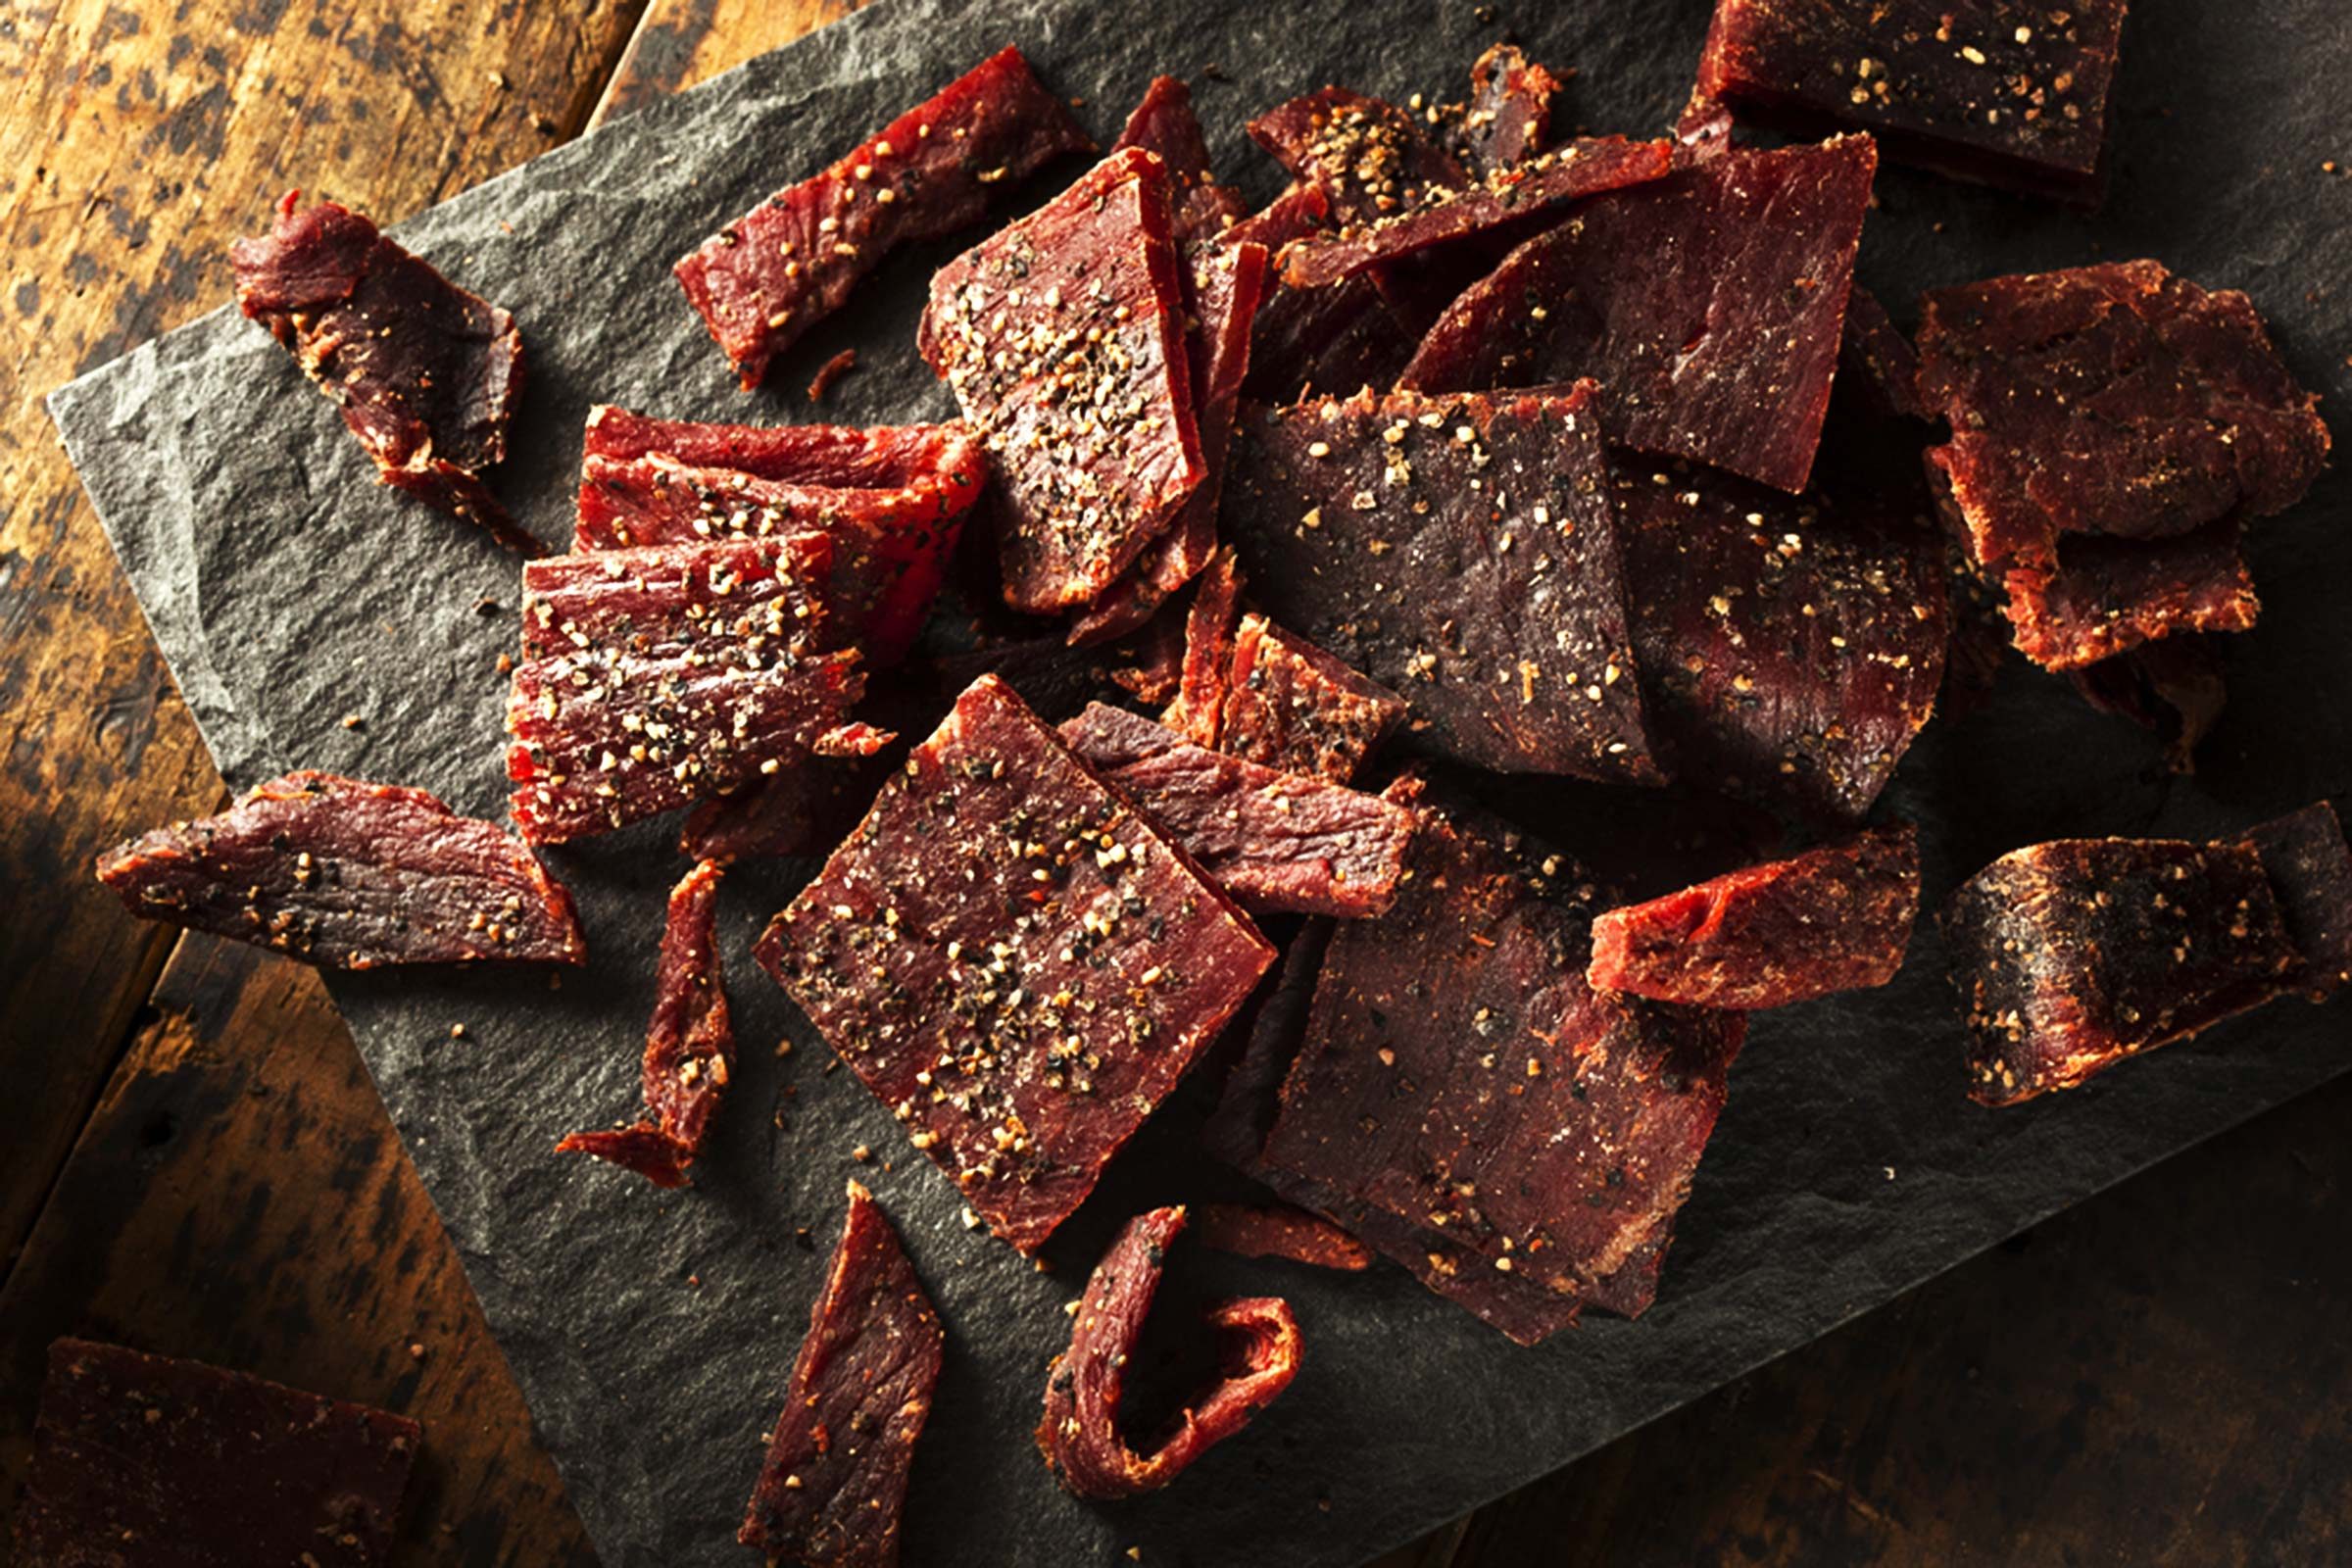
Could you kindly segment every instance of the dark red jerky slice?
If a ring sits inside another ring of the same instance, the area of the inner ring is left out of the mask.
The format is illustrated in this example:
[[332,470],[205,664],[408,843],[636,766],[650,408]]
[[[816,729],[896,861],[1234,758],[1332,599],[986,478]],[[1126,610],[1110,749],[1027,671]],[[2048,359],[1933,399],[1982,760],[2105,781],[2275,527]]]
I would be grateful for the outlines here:
[[2292,989],[2301,957],[2287,936],[2261,855],[2250,844],[2196,845],[2174,840],[2060,840],[2016,851],[1996,860],[1953,893],[1940,915],[1952,979],[1971,1037],[1971,1097],[1985,1105],[2006,1105],[2078,1085],[2125,1057],[2176,1041]]
[[1224,518],[1234,545],[1270,612],[1410,704],[1409,732],[1424,746],[1494,771],[1565,773],[1610,782],[1658,783],[1631,645],[1625,591],[1592,385],[1585,383],[1564,393],[1505,396],[1361,395],[1276,411],[1244,410]]
[[2094,708],[2126,717],[2156,735],[2164,743],[2167,765],[2176,773],[2194,773],[2194,753],[2219,720],[2228,703],[2221,643],[2214,637],[2190,634],[2171,637],[2067,672],[2079,693]]
[[416,1422],[396,1414],[295,1390],[249,1375],[69,1337],[52,1343],[14,1537],[22,1568],[185,1568],[198,1564],[313,1564],[319,1568],[367,1568],[390,1560],[397,1518],[422,1433]]
[[1396,105],[1340,87],[1328,86],[1271,109],[1248,123],[1249,134],[1299,181],[1316,187],[1332,220],[1345,227],[1369,224],[1419,208],[1435,192],[1456,192],[1472,182],[1461,162],[1427,135],[1411,114]]
[[1314,777],[1285,773],[1191,744],[1170,730],[1136,714],[1096,703],[1059,728],[1060,739],[1106,782],[1125,794],[1230,894],[1250,909],[1357,917],[1378,915],[1392,905],[1414,821],[1408,808]]
[[890,1223],[865,1188],[848,1183],[849,1213],[796,1361],[738,1540],[766,1553],[771,1562],[788,1560],[811,1568],[892,1568],[899,1562],[902,1514],[914,1447],[925,1426],[945,1352],[940,1320]]
[[1214,1203],[1202,1205],[1198,1235],[1203,1244],[1213,1249],[1251,1258],[1277,1258],[1347,1272],[1360,1272],[1370,1267],[1376,1253],[1337,1225],[1305,1210],[1286,1205],[1263,1207]]
[[2284,932],[2302,960],[2290,978],[2293,986],[2319,1001],[2352,980],[2352,850],[2348,850],[2341,822],[2332,807],[2324,801],[2250,830],[2242,840],[2256,852],[2268,876]]
[[674,1189],[687,1185],[694,1152],[654,1122],[642,1121],[616,1127],[579,1131],[566,1136],[555,1146],[557,1152],[583,1152],[635,1173],[660,1188]]
[[585,962],[587,951],[567,894],[523,847],[492,823],[459,815],[425,791],[299,770],[259,786],[220,815],[160,828],[102,855],[96,872],[134,914],[270,948],[323,967],[365,969],[395,964],[482,960]]
[[[1288,290],[1271,268],[1252,329],[1245,394],[1263,403],[1287,403],[1310,387],[1341,390],[1391,383],[1409,356],[1412,338],[1368,274],[1327,289]],[[1323,228],[1330,207],[1319,189],[1304,183],[1292,186],[1262,211],[1234,224],[1225,233],[1226,244],[1259,243],[1276,257],[1286,244]]]
[[830,629],[826,586],[836,552],[826,535],[808,531],[782,538],[726,540],[577,554],[529,563],[524,569],[520,642],[527,659],[612,649],[643,656],[689,651],[717,655],[748,641],[756,651],[776,643],[818,644]]
[[2149,539],[2188,533],[2234,514],[2269,515],[2298,501],[2323,467],[2330,442],[2315,403],[2281,363],[2248,298],[2232,290],[2207,291],[2148,260],[1992,279],[1926,294],[1918,339],[1923,400],[1951,426],[1951,440],[1928,454],[1977,564],[2049,567],[2061,533],[2095,533]]
[[1399,384],[1431,391],[1546,385],[1593,376],[1608,388],[1600,415],[1611,441],[1700,461],[1793,493],[1806,488],[1836,371],[1847,295],[1877,159],[1868,137],[1767,151],[1730,150],[1650,184],[1589,201],[1564,222],[1524,243],[1451,305],[1422,342]]
[[866,817],[760,940],[759,959],[1000,1237],[1030,1252],[1085,1199],[1102,1169],[1245,1000],[1274,954],[1244,914],[1171,842],[1075,758],[1000,679],[984,675],[884,788]]
[[1915,831],[1907,825],[1868,832],[1851,841],[1736,871],[1643,904],[1608,910],[1594,920],[1588,979],[1596,990],[1619,991],[1689,1005],[1757,1010],[1887,983],[1902,965],[1919,901],[1919,865]]
[[299,191],[281,200],[270,234],[238,241],[230,248],[240,306],[293,353],[308,376],[340,408],[344,420],[377,466],[380,479],[460,517],[479,523],[512,547],[535,555],[539,547],[512,519],[480,476],[505,457],[508,425],[525,378],[520,337],[511,314],[447,280],[424,261],[381,234],[369,220],[328,201],[298,211]]
[[1548,148],[1552,100],[1564,87],[1543,65],[1532,62],[1514,45],[1499,43],[1490,47],[1472,67],[1472,93],[1454,132],[1463,166],[1479,178],[1522,163]]
[[1405,700],[1368,680],[1325,651],[1257,614],[1244,615],[1234,632],[1218,706],[1217,749],[1275,769],[1348,783],[1358,774],[1373,753],[1407,717]]
[[1234,1023],[1241,1047],[1220,1086],[1218,1099],[1202,1127],[1202,1144],[1214,1157],[1244,1173],[1258,1174],[1257,1157],[1277,1108],[1277,1095],[1302,1041],[1314,991],[1334,925],[1329,920],[1305,920],[1284,953],[1281,966],[1269,974]]
[[2260,609],[2250,570],[2239,547],[2237,522],[2228,519],[2192,534],[2150,541],[2084,535],[2060,541],[2056,571],[2022,566],[2005,573],[2007,611],[2018,649],[2042,667],[2063,671],[2083,667],[2147,643],[2184,633],[2245,631],[2255,624]]
[[834,385],[844,376],[855,370],[858,362],[857,351],[853,348],[845,348],[827,360],[813,375],[807,389],[808,400],[813,404],[823,402]]
[[1037,1441],[1046,1461],[1065,1490],[1081,1497],[1106,1499],[1128,1496],[1166,1486],[1214,1445],[1232,1436],[1290,1386],[1301,1353],[1299,1333],[1287,1301],[1268,1297],[1221,1301],[1209,1310],[1208,1322],[1227,1351],[1225,1378],[1186,1407],[1171,1435],[1148,1454],[1134,1451],[1119,1429],[1119,1410],[1129,1360],[1139,1343],[1171,1247],[1186,1227],[1186,1209],[1171,1206],[1146,1212],[1131,1220],[1096,1267],[1079,1304],[1069,1348],[1051,1366]]
[[1859,391],[1866,408],[1879,417],[1924,420],[1931,416],[1919,391],[1919,358],[1915,347],[1894,323],[1877,297],[1857,282],[1849,290],[1838,356],[1838,368],[1844,374],[1838,387]]
[[1164,603],[1140,628],[1109,648],[1107,678],[1133,698],[1152,708],[1163,707],[1174,699],[1180,686],[1185,649],[1184,636],[1189,613],[1189,601],[1180,599]]
[[1184,270],[1173,240],[1167,176],[1155,156],[1132,147],[1113,154],[1045,207],[968,251],[935,274],[919,345],[991,453],[1007,523],[999,536],[1006,604],[1024,612],[1049,614],[1090,602],[1115,581],[1204,477],[1185,338]]
[[772,195],[680,260],[672,270],[747,390],[762,382],[772,362],[816,322],[840,308],[856,285],[900,245],[942,236],[969,225],[1030,173],[1061,155],[1091,149],[1093,144],[1062,103],[1040,83],[1019,49],[1007,46],[826,169]]
[[1845,123],[1867,128],[1884,140],[1889,156],[1951,175],[2039,194],[2088,201],[2099,193],[2104,122],[2128,0],[2097,0],[2056,8],[2024,0],[1905,0],[1858,6],[1845,0],[1719,0],[1697,76],[1701,93],[1751,103],[1809,124]]
[[1176,240],[1188,250],[1212,240],[1248,210],[1236,193],[1215,184],[1203,134],[1192,105],[1190,88],[1178,78],[1162,75],[1153,78],[1111,150],[1138,147],[1160,158],[1170,179]]
[[1933,530],[1911,519],[1882,515],[1879,494],[1792,497],[1690,465],[1650,465],[1621,456],[1615,466],[1615,498],[1647,712],[1673,775],[1686,783],[1826,822],[1856,822],[1867,812],[1935,708],[1945,665],[1949,622],[1942,546]]
[[854,824],[871,799],[880,779],[874,767],[823,760],[783,767],[733,792],[703,802],[685,818],[679,850],[690,858],[729,864],[744,860],[798,856],[834,843]]
[[1184,653],[1177,695],[1163,714],[1160,722],[1196,744],[1216,748],[1232,641],[1239,617],[1244,579],[1232,549],[1219,549],[1200,577],[1187,612]]

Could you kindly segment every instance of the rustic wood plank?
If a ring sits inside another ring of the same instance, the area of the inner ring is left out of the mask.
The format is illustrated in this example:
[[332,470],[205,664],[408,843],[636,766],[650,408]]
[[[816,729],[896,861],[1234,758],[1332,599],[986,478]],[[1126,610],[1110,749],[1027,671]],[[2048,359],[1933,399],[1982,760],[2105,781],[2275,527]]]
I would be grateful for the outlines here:
[[[695,84],[855,11],[862,0],[654,0],[588,122],[592,128],[632,112],[660,98]],[[833,154],[812,150],[811,170]]]

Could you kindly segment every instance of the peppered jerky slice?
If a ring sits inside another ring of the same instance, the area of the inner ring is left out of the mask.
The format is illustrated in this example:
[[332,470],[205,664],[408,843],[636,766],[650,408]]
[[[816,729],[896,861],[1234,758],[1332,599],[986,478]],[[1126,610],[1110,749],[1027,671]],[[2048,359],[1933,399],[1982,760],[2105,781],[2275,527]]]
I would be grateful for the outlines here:
[[866,817],[760,939],[758,958],[1001,1239],[1032,1252],[1084,1199],[1105,1165],[1221,1029],[1274,958],[1272,947],[1178,847],[1072,755],[1003,681],[983,675],[883,789]]
[[392,1413],[309,1394],[245,1374],[69,1337],[52,1343],[14,1537],[23,1567],[185,1568],[192,1564],[307,1563],[322,1568],[368,1568],[390,1560],[396,1523],[421,1435],[416,1422]]
[[1331,1221],[1302,1209],[1287,1205],[1264,1206],[1214,1203],[1202,1205],[1197,1236],[1209,1248],[1247,1257],[1283,1259],[1345,1272],[1360,1272],[1370,1267],[1376,1253]]
[[1060,100],[1045,89],[1018,49],[1007,46],[821,172],[776,192],[688,253],[672,270],[747,391],[762,382],[772,362],[812,325],[841,307],[856,285],[900,245],[943,236],[972,223],[1030,173],[1061,155],[1091,149],[1093,144]]
[[1700,94],[1750,104],[1805,127],[1838,123],[1862,126],[1883,140],[1889,157],[1952,176],[2073,201],[2094,202],[2102,189],[2101,147],[2128,0],[2096,0],[2055,7],[2020,0],[1885,0],[1865,6],[1838,0],[1719,0],[1697,74]]
[[1607,910],[1594,918],[1588,980],[1596,990],[1622,992],[1695,1006],[1757,1010],[1887,983],[1902,965],[1920,897],[1916,832],[1905,824],[1869,831],[1849,841],[1739,870],[1642,904]]
[[1270,614],[1407,700],[1410,735],[1422,746],[1494,771],[1563,773],[1608,782],[1659,783],[1636,669],[1594,386],[1588,381],[1564,392],[1511,395],[1400,393],[1319,400],[1277,411],[1245,409],[1224,516],[1231,540]]
[[1619,453],[1612,467],[1618,532],[1625,560],[1635,651],[1648,716],[1671,773],[1686,783],[1832,824],[1861,820],[1935,710],[1951,638],[1942,546],[1934,528],[1884,504],[1888,493],[1868,486],[1796,498],[1693,465],[1650,463]]
[[1978,566],[2049,568],[2059,564],[2058,536],[2075,533],[2152,539],[2187,534],[2233,515],[2266,516],[2298,501],[2322,469],[2330,443],[2314,395],[2301,387],[2280,360],[2249,299],[2234,290],[2208,291],[2144,260],[1996,278],[1926,293],[1918,337],[1921,393],[1932,414],[1949,422],[1951,439],[1928,452],[1934,474]]
[[1355,917],[1378,915],[1393,903],[1413,827],[1413,814],[1401,806],[1311,776],[1285,773],[1197,746],[1148,718],[1095,703],[1057,731],[1061,740],[1106,782],[1126,795],[1230,894],[1250,909]]
[[1159,159],[1138,147],[1115,152],[1054,200],[958,257],[935,274],[917,344],[990,452],[1004,515],[999,542],[1006,604],[1028,613],[1054,613],[1091,602],[1118,578],[1204,477],[1186,345],[1183,264],[1174,242],[1168,179]]
[[2019,565],[2002,575],[2008,596],[2004,607],[2017,648],[2041,667],[2070,672],[2157,641],[2188,633],[2217,633],[2249,630],[2259,617],[2260,603],[2239,541],[2239,524],[2227,518],[2190,534],[2146,540],[2094,535],[2069,536],[2058,541],[2056,569]]
[[1218,1301],[1206,1316],[1225,1355],[1222,1379],[1189,1404],[1171,1436],[1149,1453],[1136,1453],[1119,1428],[1119,1410],[1129,1360],[1139,1343],[1165,1265],[1167,1250],[1186,1228],[1187,1211],[1179,1205],[1149,1211],[1132,1219],[1098,1264],[1078,1304],[1070,1346],[1051,1366],[1037,1442],[1047,1463],[1064,1489],[1077,1496],[1100,1499],[1125,1497],[1166,1486],[1210,1447],[1232,1436],[1290,1386],[1298,1366],[1301,1340],[1288,1302],[1272,1297]]
[[1216,749],[1261,765],[1346,784],[1354,778],[1381,744],[1404,722],[1409,708],[1402,698],[1369,680],[1327,652],[1257,613],[1244,614],[1233,631],[1218,706]]
[[2204,845],[2165,840],[2061,840],[2017,850],[1991,863],[1953,893],[1940,916],[1955,990],[1971,1036],[1971,1097],[1985,1105],[2007,1105],[2077,1085],[2122,1059],[2180,1039],[2293,989],[2302,959],[2285,929],[2263,857],[2251,843]]
[[584,962],[587,951],[568,896],[527,850],[492,823],[463,816],[424,791],[303,769],[260,785],[220,815],[172,824],[120,845],[100,858],[96,872],[134,914],[274,949],[322,967],[365,969],[395,964],[484,960]]
[[1425,132],[1413,115],[1399,106],[1342,87],[1327,86],[1265,111],[1247,124],[1248,133],[1299,181],[1316,189],[1332,221],[1344,227],[1368,225],[1417,209],[1438,193],[1459,191],[1472,182],[1463,163]]
[[1184,651],[1177,694],[1162,714],[1161,723],[1198,744],[1214,749],[1218,745],[1223,699],[1233,637],[1242,612],[1240,607],[1245,582],[1235,552],[1229,546],[1218,549],[1200,578],[1187,611]]
[[944,1338],[936,1312],[888,1220],[865,1187],[851,1181],[847,1218],[798,1355],[738,1539],[769,1556],[817,1568],[894,1568],[900,1558],[900,1529],[913,1450],[926,1423],[944,1357]]
[[2323,801],[2250,830],[2242,841],[2255,850],[2269,878],[2283,928],[2300,958],[2291,983],[2315,1001],[2331,995],[2352,979],[2352,858],[2339,817],[2330,804]]
[[1159,157],[1170,178],[1175,238],[1188,252],[1216,239],[1231,223],[1248,213],[1247,203],[1234,189],[1215,183],[1203,133],[1194,110],[1189,86],[1176,76],[1154,76],[1110,150],[1138,147]]
[[533,556],[540,548],[510,516],[482,477],[505,457],[509,422],[525,380],[521,338],[511,314],[449,281],[423,260],[382,235],[368,219],[329,201],[301,211],[298,190],[282,198],[270,235],[236,241],[230,250],[240,308],[291,351],[310,379],[340,408],[344,421],[376,465],[381,482],[484,527],[509,547]]
[[[1270,267],[1261,303],[1252,329],[1245,395],[1259,402],[1286,404],[1315,389],[1340,392],[1392,384],[1409,358],[1417,335],[1384,297],[1372,273],[1360,273],[1326,289],[1291,289],[1282,284],[1278,268]],[[1301,182],[1289,188],[1266,208],[1225,230],[1227,244],[1260,243],[1275,257],[1289,243],[1325,228],[1330,206],[1319,188]]]
[[642,1075],[648,1117],[625,1127],[576,1132],[557,1143],[558,1152],[585,1152],[633,1170],[662,1187],[681,1186],[732,1074],[736,1050],[727,1001],[721,980],[715,930],[715,903],[722,872],[716,863],[698,863],[670,893],[657,974],[657,1001],[644,1047]]

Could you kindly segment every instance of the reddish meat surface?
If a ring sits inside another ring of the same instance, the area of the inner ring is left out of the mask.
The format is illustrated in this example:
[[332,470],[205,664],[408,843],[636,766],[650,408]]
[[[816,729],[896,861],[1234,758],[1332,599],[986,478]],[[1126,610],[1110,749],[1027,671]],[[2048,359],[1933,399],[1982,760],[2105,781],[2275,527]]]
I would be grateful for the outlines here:
[[[1254,400],[1277,404],[1292,401],[1310,388],[1346,392],[1367,385],[1390,385],[1410,356],[1414,335],[1385,298],[1371,274],[1362,272],[1334,287],[1310,290],[1287,289],[1271,266],[1252,331],[1245,393]],[[1285,245],[1325,228],[1330,208],[1322,191],[1309,182],[1293,185],[1267,207],[1226,230],[1227,244],[1259,243],[1277,257]]]
[[100,858],[96,872],[134,914],[274,949],[322,967],[365,969],[393,964],[482,960],[585,962],[587,951],[567,894],[524,848],[492,823],[459,815],[427,792],[303,770],[256,787],[221,815],[174,824],[120,845]]
[[901,244],[935,238],[971,224],[1028,175],[1056,157],[1093,146],[1061,101],[1041,85],[1019,49],[1007,46],[824,170],[773,194],[680,260],[673,268],[683,289],[748,390],[763,380],[772,362],[814,323],[840,308],[856,285]]
[[995,1234],[1031,1251],[1087,1197],[1102,1170],[1239,1007],[1274,956],[1270,945],[1182,851],[1078,760],[999,678],[983,676],[883,789],[870,812],[761,939],[757,955],[842,1057],[952,1178]]
[[1206,1204],[1201,1209],[1197,1236],[1209,1248],[1249,1257],[1283,1259],[1346,1272],[1359,1272],[1370,1267],[1376,1255],[1373,1250],[1333,1223],[1307,1211],[1285,1205],[1258,1207],[1231,1204]]
[[787,1397],[768,1436],[767,1449],[737,1540],[766,1553],[771,1562],[788,1560],[811,1568],[894,1568],[899,1560],[902,1514],[913,1452],[927,1419],[945,1352],[940,1321],[890,1222],[864,1187],[849,1182],[847,1218],[790,1377]]
[[837,841],[863,811],[880,780],[875,766],[858,766],[849,761],[827,759],[787,766],[693,808],[681,831],[680,851],[690,858],[729,864],[744,860],[802,855]]
[[1334,657],[1256,613],[1244,615],[1235,628],[1222,681],[1217,712],[1216,749],[1267,766],[1348,783],[1407,716],[1405,701],[1363,677]]
[[1284,952],[1282,964],[1266,976],[1228,1034],[1239,1042],[1202,1131],[1202,1145],[1216,1158],[1244,1173],[1258,1174],[1258,1155],[1277,1109],[1277,1097],[1304,1035],[1307,1018],[1334,923],[1323,918],[1304,921]]
[[1845,843],[1742,869],[1640,905],[1608,910],[1593,921],[1588,978],[1592,988],[1698,1006],[1757,1010],[1887,983],[1902,966],[1919,902],[1919,863],[1915,831],[1905,825],[1874,830]]
[[1120,1430],[1119,1413],[1129,1360],[1141,1339],[1170,1248],[1187,1225],[1184,1207],[1152,1210],[1131,1220],[1097,1266],[1080,1300],[1069,1348],[1051,1366],[1037,1441],[1049,1466],[1066,1490],[1081,1497],[1103,1499],[1127,1496],[1166,1486],[1210,1447],[1237,1433],[1290,1385],[1298,1367],[1301,1338],[1287,1302],[1273,1297],[1225,1300],[1210,1309],[1207,1321],[1225,1352],[1225,1376],[1185,1408],[1171,1433],[1148,1453],[1135,1452]]
[[1249,134],[1299,181],[1316,189],[1332,221],[1344,227],[1359,227],[1413,212],[1438,193],[1457,192],[1469,185],[1471,178],[1460,161],[1425,132],[1422,124],[1404,108],[1341,87],[1328,86],[1268,110],[1248,123]]
[[2290,978],[2295,988],[2319,1001],[2352,980],[2352,854],[2335,809],[2325,801],[2252,829],[2242,840],[2256,852],[2268,876],[2284,932],[2301,959]]
[[240,307],[292,352],[308,377],[340,408],[345,422],[377,466],[380,481],[486,528],[512,548],[537,555],[538,544],[514,524],[481,476],[506,454],[508,428],[525,377],[521,337],[511,315],[446,279],[424,261],[382,235],[368,219],[328,201],[300,211],[298,191],[285,194],[268,236],[237,241],[230,250]]
[[2148,540],[2087,535],[2060,540],[2055,570],[2021,566],[2006,572],[2007,613],[2017,648],[2036,663],[2054,670],[2075,670],[2155,641],[2184,633],[2244,631],[2254,626],[2261,607],[2240,546],[2238,523],[2227,519],[2190,534]]
[[1110,150],[1139,147],[1160,158],[1170,180],[1176,239],[1189,250],[1215,239],[1231,222],[1247,213],[1247,205],[1235,191],[1215,183],[1203,133],[1193,108],[1190,88],[1179,78],[1163,75],[1153,78]]
[[309,1564],[320,1568],[368,1568],[391,1560],[396,1522],[421,1436],[418,1424],[400,1415],[301,1392],[247,1375],[76,1339],[51,1344],[24,1491],[18,1501],[15,1541],[22,1568],[190,1568],[204,1564]]
[[1563,91],[1563,84],[1543,66],[1531,61],[1514,45],[1499,43],[1490,47],[1472,67],[1472,92],[1459,121],[1451,128],[1457,157],[1471,173],[1482,177],[1522,163],[1549,147],[1552,99]]
[[1162,715],[1162,723],[1196,743],[1214,748],[1217,742],[1233,639],[1241,612],[1244,577],[1231,547],[1218,550],[1201,575],[1188,609],[1178,692]]
[[1174,700],[1181,683],[1185,648],[1184,639],[1189,613],[1189,600],[1179,599],[1163,604],[1141,627],[1110,647],[1106,659],[1108,678],[1139,703],[1157,709]]

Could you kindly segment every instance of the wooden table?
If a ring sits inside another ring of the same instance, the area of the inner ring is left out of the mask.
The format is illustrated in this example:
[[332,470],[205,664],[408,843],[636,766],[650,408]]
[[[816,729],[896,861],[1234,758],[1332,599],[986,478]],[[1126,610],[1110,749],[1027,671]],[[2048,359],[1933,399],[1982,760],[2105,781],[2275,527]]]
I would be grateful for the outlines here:
[[[70,1331],[207,1359],[415,1414],[429,1434],[404,1535],[404,1563],[586,1563],[594,1560],[444,1235],[348,1038],[311,971],[249,950],[131,921],[88,875],[94,854],[140,827],[215,808],[225,796],[37,401],[59,383],[227,300],[226,247],[296,181],[391,220],[843,13],[843,0],[587,0],[580,9],[499,0],[189,0],[132,8],[106,0],[12,0],[0,10],[0,226],[9,271],[0,290],[0,1072],[11,1114],[0,1158],[0,1516],[22,1484],[44,1347]],[[2352,1550],[2352,1080],[2188,1153],[1392,1559],[1390,1568],[1544,1563],[2346,1563]]]

